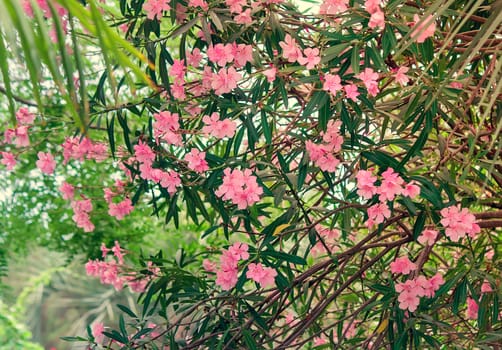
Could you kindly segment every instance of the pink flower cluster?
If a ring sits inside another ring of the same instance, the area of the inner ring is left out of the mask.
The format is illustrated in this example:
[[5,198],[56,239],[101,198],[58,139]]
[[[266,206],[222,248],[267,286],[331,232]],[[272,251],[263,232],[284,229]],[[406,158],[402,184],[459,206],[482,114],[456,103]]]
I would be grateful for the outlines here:
[[228,250],[223,250],[222,254],[220,258],[220,269],[216,271],[216,283],[224,290],[229,290],[234,287],[237,282],[238,278],[238,264],[240,260],[247,260],[249,257],[248,249],[248,245],[244,243],[237,242],[228,248]]
[[290,34],[286,34],[284,41],[280,42],[279,44],[283,51],[282,54],[285,59],[292,63],[297,62],[300,64],[305,66],[309,70],[314,68],[320,63],[321,59],[319,55],[320,53],[318,48],[306,48],[303,52],[298,45],[295,39],[292,38]]
[[457,242],[467,234],[471,238],[475,237],[476,234],[480,232],[480,228],[478,224],[475,223],[476,217],[472,214],[471,214],[467,208],[460,209],[460,206],[451,206],[446,208],[445,208],[440,211],[442,218],[440,222],[445,228],[445,233],[452,241]]
[[17,147],[26,147],[30,145],[29,134],[28,136],[29,125],[20,125],[13,129],[7,129],[4,133],[4,137],[5,143],[9,144],[13,144]]
[[56,165],[54,158],[51,153],[38,152],[38,160],[36,161],[36,165],[42,173],[50,175],[54,172]]
[[420,188],[412,182],[407,183],[390,167],[381,174],[382,179],[380,185],[376,185],[378,178],[373,175],[373,169],[365,170],[359,170],[355,177],[357,180],[357,193],[364,199],[370,199],[375,195],[379,195],[380,202],[367,209],[369,219],[365,222],[367,227],[382,223],[385,219],[389,218],[391,213],[388,206],[384,201],[392,201],[396,196],[401,195],[412,198],[416,198],[420,193]]
[[368,25],[368,27],[373,28],[379,27],[380,29],[384,29],[385,25],[385,17],[383,12],[380,6],[381,4],[381,0],[366,0],[365,3],[366,10],[371,16]]
[[164,11],[169,11],[171,8],[169,4],[170,0],[147,0],[143,6],[143,8],[147,14],[147,18],[151,20],[152,20],[156,19],[160,21],[162,17]]
[[478,316],[479,307],[478,302],[474,299],[470,297],[467,297],[467,303],[466,316],[468,319],[477,320]]
[[409,70],[409,68],[405,66],[401,66],[401,67],[394,69],[393,70],[395,73],[394,77],[396,82],[398,82],[401,86],[405,86],[409,81],[410,80],[408,76],[406,74]]
[[398,296],[399,308],[413,312],[417,309],[420,301],[420,297],[433,297],[435,293],[444,282],[443,277],[438,273],[429,279],[423,276],[419,276],[414,279],[410,279],[404,282],[396,284],[395,290],[400,294]]
[[102,255],[103,259],[109,257],[110,251],[113,255],[113,258],[107,260],[90,260],[85,264],[86,273],[90,276],[99,277],[102,284],[110,284],[117,290],[121,290],[126,284],[134,292],[140,293],[144,291],[148,282],[153,278],[158,275],[160,271],[159,268],[153,267],[149,261],[148,265],[148,269],[151,275],[145,276],[133,273],[126,273],[127,269],[124,265],[124,261],[123,257],[125,253],[116,240],[113,248],[107,248],[103,243],[101,246]]
[[[219,269],[212,263],[208,259],[204,260],[203,264],[206,271],[212,272],[216,271],[216,279],[215,283],[220,286],[223,290],[229,290],[236,285],[238,278],[238,264],[241,260],[245,260],[249,259],[248,246],[247,244],[237,242],[228,248],[228,250],[223,250],[222,254],[220,257],[220,267]],[[265,267],[260,263],[249,263],[246,277],[260,284],[261,287],[269,287],[274,285],[277,272],[275,269],[269,267]]]
[[215,137],[219,139],[226,137],[232,137],[235,133],[237,125],[233,120],[227,119],[220,120],[220,116],[217,112],[213,112],[210,116],[204,116],[202,120],[205,124],[202,130],[203,133],[209,136],[209,135]]
[[268,287],[272,287],[275,283],[275,278],[277,275],[277,271],[270,267],[265,267],[260,263],[250,263],[248,266],[248,270],[246,274],[246,277],[251,279],[257,283],[264,288]]
[[67,137],[62,145],[63,149],[63,164],[67,164],[70,159],[82,161],[86,158],[89,159],[93,159],[98,162],[103,161],[108,158],[108,152],[106,144],[98,142],[94,142],[86,137],[81,138],[75,137]]
[[417,197],[420,193],[420,188],[412,182],[407,183],[390,167],[380,175],[382,177],[380,186],[374,185],[378,178],[372,175],[372,169],[368,170],[359,170],[357,174],[356,174],[358,193],[363,199],[370,199],[377,194],[379,195],[379,200],[383,202],[384,200],[392,201],[396,196],[400,195],[407,196],[413,199]]
[[83,228],[85,232],[92,232],[95,228],[94,224],[90,220],[89,213],[92,211],[93,207],[90,199],[85,199],[81,200],[75,200],[71,202],[71,206],[74,212],[72,219],[74,220],[78,227]]
[[321,5],[319,13],[325,15],[336,15],[340,13],[344,12],[348,9],[349,1],[350,0],[324,0]]
[[413,271],[417,269],[417,265],[414,263],[410,261],[408,257],[404,256],[405,257],[396,258],[390,265],[391,272],[393,273],[406,275]]
[[437,238],[438,234],[438,231],[430,229],[427,229],[422,232],[422,234],[417,238],[418,242],[424,245],[427,245],[432,246],[435,242]]
[[378,86],[378,82],[377,80],[379,76],[378,73],[374,72],[372,68],[365,68],[365,70],[357,75],[356,77],[362,81],[371,96],[375,96],[378,94],[379,90]]
[[237,205],[238,209],[244,209],[259,201],[260,197],[263,193],[263,189],[258,184],[255,176],[253,176],[250,169],[246,169],[243,171],[236,169],[227,168],[224,170],[223,183],[218,189],[215,194],[225,200],[230,200],[232,203]]
[[185,159],[188,163],[188,167],[193,170],[197,172],[202,173],[208,170],[209,168],[207,161],[205,160],[206,152],[202,152],[195,148],[192,148],[190,152],[185,155]]
[[340,133],[340,128],[341,122],[330,120],[327,126],[327,130],[321,134],[322,136],[323,143],[317,144],[309,140],[306,143],[306,149],[310,158],[314,163],[317,166],[323,171],[334,172],[339,164],[340,162],[335,156],[336,153],[340,152],[343,142],[343,137]]
[[32,125],[35,119],[35,114],[31,113],[28,109],[29,108],[22,107],[21,106],[16,113],[16,119],[19,124],[24,125]]
[[9,152],[5,152],[1,151],[0,154],[2,155],[2,159],[0,162],[1,163],[6,166],[7,170],[11,171],[12,170],[13,170],[17,162],[14,154],[13,154]]
[[132,202],[129,198],[125,198],[124,200],[118,203],[109,202],[109,207],[108,214],[117,218],[117,220],[122,220],[125,216],[130,214],[134,207],[133,208]]
[[154,120],[153,126],[154,136],[157,140],[157,142],[164,141],[171,145],[181,146],[183,145],[180,132],[179,131],[180,127],[179,120],[179,113],[172,113],[168,111],[162,111],[153,115],[155,122]]
[[209,46],[207,50],[207,54],[209,61],[214,63],[221,67],[225,67],[227,63],[233,63],[234,68],[239,68],[244,66],[247,62],[251,62],[253,59],[253,51],[251,45],[242,44],[238,44],[234,42],[229,44],[224,44],[220,43],[213,46]]
[[[140,140],[137,145],[134,146],[135,158],[140,164],[139,168],[140,172],[140,177],[145,180],[151,180],[159,184],[168,191],[171,195],[175,193],[181,184],[181,179],[179,175],[176,171],[172,170],[165,171],[158,168],[153,168],[153,163],[155,159],[155,154],[148,144],[144,143]],[[173,116],[168,111],[164,116]]]

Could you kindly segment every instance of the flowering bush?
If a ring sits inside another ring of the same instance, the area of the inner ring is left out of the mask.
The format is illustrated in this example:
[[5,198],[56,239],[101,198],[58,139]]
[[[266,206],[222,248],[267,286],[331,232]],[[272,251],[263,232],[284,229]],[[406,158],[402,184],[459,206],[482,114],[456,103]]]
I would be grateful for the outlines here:
[[[500,307],[500,247],[502,166],[501,161],[500,37],[492,30],[502,23],[495,2],[491,13],[468,2],[438,3],[328,0],[306,12],[283,0],[224,0],[84,2],[44,1],[3,4],[24,46],[29,38],[53,38],[54,44],[44,43],[63,65],[58,68],[51,55],[42,56],[40,64],[26,59],[36,91],[36,72],[50,71],[55,90],[67,101],[58,120],[50,122],[40,95],[35,94],[39,109],[16,108],[12,87],[7,88],[13,120],[4,131],[1,155],[6,171],[16,171],[16,162],[28,162],[27,153],[38,152],[36,164],[44,176],[57,176],[59,169],[92,161],[110,164],[101,184],[88,184],[77,176],[67,178],[59,190],[74,211],[73,219],[83,235],[96,235],[93,218],[97,206],[119,221],[146,202],[154,213],[179,226],[180,213],[200,227],[202,251],[195,255],[166,259],[161,252],[141,259],[140,266],[125,265],[121,246],[113,247],[114,259],[104,245],[102,261],[88,261],[86,272],[119,289],[126,285],[140,294],[141,314],[122,307],[126,319],[117,331],[100,324],[89,327],[87,340],[91,348],[203,349],[370,348],[490,348],[502,338]],[[86,68],[82,52],[98,47],[103,54]],[[18,25],[21,8],[35,26],[29,33]],[[67,131],[63,142],[56,129],[62,124]],[[43,140],[31,146],[30,136]]]

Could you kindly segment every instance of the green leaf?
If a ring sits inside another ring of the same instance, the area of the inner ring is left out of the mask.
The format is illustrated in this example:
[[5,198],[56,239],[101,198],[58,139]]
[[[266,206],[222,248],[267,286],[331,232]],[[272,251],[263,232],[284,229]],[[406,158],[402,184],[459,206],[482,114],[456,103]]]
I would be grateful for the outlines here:
[[138,318],[136,314],[133,312],[127,307],[123,305],[119,304],[117,304],[117,307],[122,311],[128,315],[133,318]]
[[7,96],[9,102],[8,106],[11,116],[11,120],[12,124],[16,124],[15,108],[15,104],[13,96],[12,91],[9,74],[9,70],[7,56],[7,50],[4,41],[3,37],[3,33],[4,32],[0,31],[0,54],[0,70],[2,74],[5,87],[5,92]]
[[262,256],[269,256],[275,258],[279,261],[283,261],[299,265],[306,265],[306,260],[298,256],[282,252],[271,250],[266,250],[261,253]]
[[455,290],[453,295],[452,310],[453,314],[458,314],[459,310],[459,308],[465,304],[467,296],[467,280],[465,279],[460,282],[460,283]]

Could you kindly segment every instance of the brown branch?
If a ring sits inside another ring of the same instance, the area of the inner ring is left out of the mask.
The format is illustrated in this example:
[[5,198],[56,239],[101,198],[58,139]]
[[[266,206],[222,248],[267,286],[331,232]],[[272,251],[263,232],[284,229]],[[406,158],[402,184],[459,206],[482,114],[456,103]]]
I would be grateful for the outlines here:
[[[38,106],[36,103],[23,98],[15,95],[12,95],[12,98],[16,101],[23,104],[30,106],[36,107]],[[7,93],[6,89],[2,86],[0,86],[0,93],[6,95],[7,95]]]

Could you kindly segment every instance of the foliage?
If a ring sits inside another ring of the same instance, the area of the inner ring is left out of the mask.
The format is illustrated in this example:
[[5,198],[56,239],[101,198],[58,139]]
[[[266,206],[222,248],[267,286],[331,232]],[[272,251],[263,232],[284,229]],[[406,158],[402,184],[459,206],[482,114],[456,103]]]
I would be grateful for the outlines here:
[[[501,340],[501,224],[502,146],[500,33],[502,21],[501,1],[437,1],[433,2],[325,0],[313,13],[303,13],[290,3],[278,0],[249,3],[245,1],[161,0],[104,2],[63,0],[22,3],[1,0],[1,43],[9,53],[0,60],[12,123],[4,132],[3,163],[24,173],[36,164],[46,189],[62,175],[68,184],[59,189],[67,202],[55,202],[55,208],[71,207],[78,232],[72,236],[102,259],[88,261],[87,272],[118,288],[126,284],[139,292],[140,312],[123,307],[118,329],[88,328],[88,337],[64,338],[73,341],[87,341],[94,347],[117,348],[223,349],[350,348],[490,348]],[[144,220],[146,209],[177,227],[188,221],[195,225],[208,249],[181,250],[175,258],[163,254],[131,254],[127,235],[120,241],[129,251],[108,240],[100,247],[100,235],[113,225],[105,212],[130,227]],[[15,107],[24,101],[8,77],[9,62],[16,60],[15,52],[25,60],[37,117]],[[60,97],[57,108],[46,108],[44,89]],[[38,143],[27,146],[26,130]],[[39,76],[51,77],[45,87]],[[96,161],[88,174],[84,166]]]
[[15,349],[38,350],[43,348],[31,342],[30,343],[31,334],[26,330],[23,327],[15,318],[12,313],[4,303],[0,300],[0,349]]

